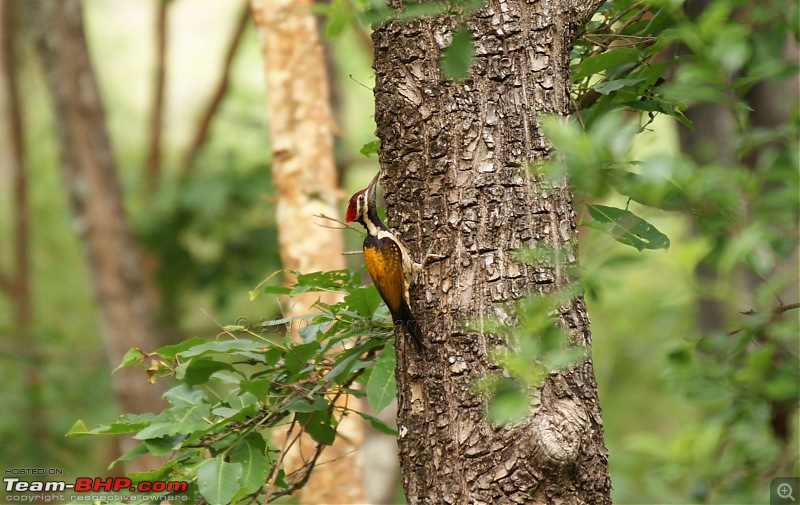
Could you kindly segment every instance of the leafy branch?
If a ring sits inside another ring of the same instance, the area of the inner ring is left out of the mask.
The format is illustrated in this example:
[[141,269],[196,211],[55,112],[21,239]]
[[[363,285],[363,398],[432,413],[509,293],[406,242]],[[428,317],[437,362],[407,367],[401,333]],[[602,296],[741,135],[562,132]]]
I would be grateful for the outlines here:
[[[241,317],[217,336],[231,336],[210,341],[197,337],[150,352],[132,348],[119,366],[137,366],[144,369],[152,381],[169,378],[179,383],[164,395],[171,406],[157,414],[123,415],[110,424],[88,429],[82,421],[76,422],[67,436],[132,434],[139,444],[112,464],[147,453],[170,458],[158,471],[129,474],[133,482],[150,479],[189,481],[188,496],[209,504],[269,502],[305,486],[325,447],[334,443],[341,418],[355,412],[386,434],[395,431],[376,418],[339,404],[344,394],[367,398],[377,411],[393,399],[394,353],[381,352],[393,343],[391,324],[384,322],[385,308],[380,308],[380,299],[373,287],[361,287],[359,275],[345,271],[304,274],[295,271],[296,283],[288,287],[265,286],[256,292],[295,296],[305,293],[339,291],[346,295],[336,304],[316,303],[316,312],[295,317],[264,320],[252,326]],[[284,466],[287,452],[305,434],[316,443],[310,457],[297,469],[287,474]],[[265,331],[288,325],[299,325],[300,342],[287,337],[267,338]],[[272,439],[273,428],[289,425],[281,443]]]

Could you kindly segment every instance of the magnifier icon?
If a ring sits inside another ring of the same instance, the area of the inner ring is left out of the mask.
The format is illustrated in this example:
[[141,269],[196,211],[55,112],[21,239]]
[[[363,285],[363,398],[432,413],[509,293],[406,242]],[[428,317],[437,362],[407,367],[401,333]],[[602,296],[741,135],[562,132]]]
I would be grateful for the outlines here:
[[793,495],[793,487],[789,484],[784,482],[777,486],[776,492],[778,496],[782,499],[789,499],[793,502],[795,502]]

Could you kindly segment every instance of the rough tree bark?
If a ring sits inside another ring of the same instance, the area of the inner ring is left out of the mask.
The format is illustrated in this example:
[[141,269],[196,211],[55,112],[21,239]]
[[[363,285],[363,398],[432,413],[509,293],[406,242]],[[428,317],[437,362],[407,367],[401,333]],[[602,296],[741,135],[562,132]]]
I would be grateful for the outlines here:
[[[52,100],[61,153],[60,168],[69,194],[76,230],[83,244],[93,291],[99,309],[101,331],[110,365],[115,368],[131,347],[152,350],[158,342],[153,307],[146,284],[150,280],[143,275],[140,259],[122,205],[122,197],[100,97],[84,36],[81,6],[78,0],[39,0],[34,2],[23,2],[33,31],[36,48],[44,69]],[[163,408],[160,385],[151,385],[141,370],[125,368],[112,375],[112,383],[120,405],[125,412],[134,413],[157,411]],[[128,470],[145,470],[160,464],[160,457],[138,457],[128,465]]]
[[[474,37],[476,52],[471,70],[464,83],[452,83],[441,72],[438,59],[461,21],[454,15],[383,24],[374,34],[376,119],[389,224],[397,228],[418,261],[433,242],[433,252],[446,258],[428,267],[412,287],[412,304],[430,349],[419,354],[399,339],[397,364],[399,445],[405,492],[409,503],[545,503],[610,504],[610,484],[599,404],[591,359],[586,359],[569,370],[551,375],[531,402],[532,415],[522,424],[498,428],[487,422],[485,400],[474,395],[474,381],[498,369],[488,355],[494,347],[506,344],[495,335],[465,329],[465,320],[501,315],[509,310],[508,302],[532,292],[553,292],[577,281],[570,275],[578,269],[576,225],[568,183],[547,183],[527,170],[528,163],[545,158],[550,150],[537,121],[543,113],[566,115],[569,109],[569,47],[600,2],[596,0],[580,1],[488,0],[484,8],[463,18]],[[575,345],[590,346],[589,320],[582,296],[560,309],[560,320]],[[527,265],[514,262],[514,249],[539,243],[556,251],[554,264]]]
[[[333,135],[335,127],[330,104],[330,92],[323,46],[320,40],[316,19],[310,11],[312,0],[251,0],[255,23],[258,28],[265,62],[269,132],[272,149],[272,178],[276,191],[276,217],[281,260],[284,268],[306,272],[344,269],[342,230],[319,227],[317,214],[336,216],[339,193],[333,149]],[[364,493],[361,475],[361,462],[357,452],[363,438],[363,423],[353,416],[342,418],[337,428],[339,434],[334,444],[325,450],[325,458],[331,462],[314,470],[308,483],[300,492],[298,498],[303,503],[364,503]],[[337,302],[338,294],[298,298],[285,311],[287,316],[314,312],[312,306],[318,298],[327,303]],[[309,439],[292,447],[298,448],[287,455],[287,473],[311,456],[315,444]],[[355,399],[342,397],[341,404],[354,403]]]

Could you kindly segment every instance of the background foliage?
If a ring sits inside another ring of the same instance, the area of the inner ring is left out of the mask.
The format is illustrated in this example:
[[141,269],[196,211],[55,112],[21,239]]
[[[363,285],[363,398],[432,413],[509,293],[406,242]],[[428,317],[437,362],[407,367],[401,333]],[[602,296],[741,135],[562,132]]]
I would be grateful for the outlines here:
[[[786,55],[798,43],[797,2],[713,1],[696,16],[687,16],[680,2],[606,2],[573,51],[574,117],[570,123],[547,121],[547,130],[559,155],[548,173],[571,175],[582,222],[581,262],[594,339],[593,347],[616,503],[766,503],[770,478],[798,474],[798,319],[797,315],[798,125],[797,90],[771,98],[786,118],[768,127],[754,121],[753,88],[760,83],[797,79],[797,59]],[[314,387],[349,388],[348,383],[314,381],[313,369],[287,367],[301,388],[281,392],[298,403],[267,402],[276,371],[259,367],[286,358],[291,344],[248,327],[256,334],[212,339],[220,330],[200,311],[201,307],[233,332],[246,329],[235,321],[273,320],[280,308],[266,296],[247,301],[247,291],[278,268],[269,180],[261,62],[254,31],[248,29],[232,69],[231,85],[213,126],[211,139],[189,175],[182,175],[178,162],[222,51],[225,30],[235,15],[232,6],[207,0],[173,1],[165,156],[166,182],[155,192],[144,191],[145,128],[150,66],[150,4],[85,2],[90,41],[128,201],[142,247],[162,259],[161,294],[174,345],[145,351],[157,374],[176,378],[167,412],[102,425],[116,416],[83,263],[55,168],[55,146],[39,69],[22,62],[30,173],[36,331],[24,348],[13,337],[0,341],[3,387],[0,400],[10,414],[0,418],[3,467],[68,468],[75,474],[107,475],[109,445],[62,436],[73,426],[72,432],[133,431],[150,452],[178,453],[183,477],[199,476],[196,490],[213,501],[267,491],[254,483],[268,474],[277,490],[288,481],[244,455],[256,452],[277,460],[281,449],[269,446],[261,431],[283,415],[316,429],[319,442],[331,433],[311,417],[333,412],[329,399]],[[369,53],[349,2],[333,0],[325,9],[337,92],[337,109],[343,137],[337,149],[348,185],[353,190],[372,177],[377,163],[357,153],[372,137]],[[713,156],[698,160],[681,152],[677,131],[692,127],[686,111],[708,102],[724,107],[734,118],[732,163]],[[342,315],[374,325],[376,297],[349,274],[340,288],[352,293],[343,307],[322,309],[331,322]],[[461,34],[444,56],[443,67],[458,79],[470,57],[470,41]],[[346,366],[368,384],[373,366],[387,369],[392,357],[383,353],[352,359]],[[316,328],[300,346],[314,364],[335,368],[336,358],[320,358],[326,335]],[[702,327],[702,303],[715,302],[723,316],[712,329]],[[9,301],[0,297],[0,333],[14,335]],[[374,383],[366,391],[379,406],[389,380]],[[21,378],[33,367],[41,371],[41,382],[31,391]],[[214,435],[198,418],[213,418],[217,428],[233,428],[229,437]],[[226,475],[235,486],[212,489],[207,475]],[[386,343],[387,333],[373,341],[351,333],[374,352]],[[0,216],[0,234],[11,236],[6,210]],[[192,411],[200,414],[175,423],[176,415]],[[370,22],[385,14],[379,7],[366,18]],[[351,305],[359,292],[367,303]],[[10,191],[0,175],[0,191]]]

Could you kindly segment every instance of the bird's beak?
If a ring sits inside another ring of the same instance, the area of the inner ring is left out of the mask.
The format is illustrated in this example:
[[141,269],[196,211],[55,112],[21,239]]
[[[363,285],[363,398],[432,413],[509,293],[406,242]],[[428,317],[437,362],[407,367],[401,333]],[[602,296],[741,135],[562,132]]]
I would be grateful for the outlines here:
[[370,193],[374,194],[375,192],[377,183],[380,175],[380,171],[379,171],[372,180],[369,184],[367,188],[367,192]]

